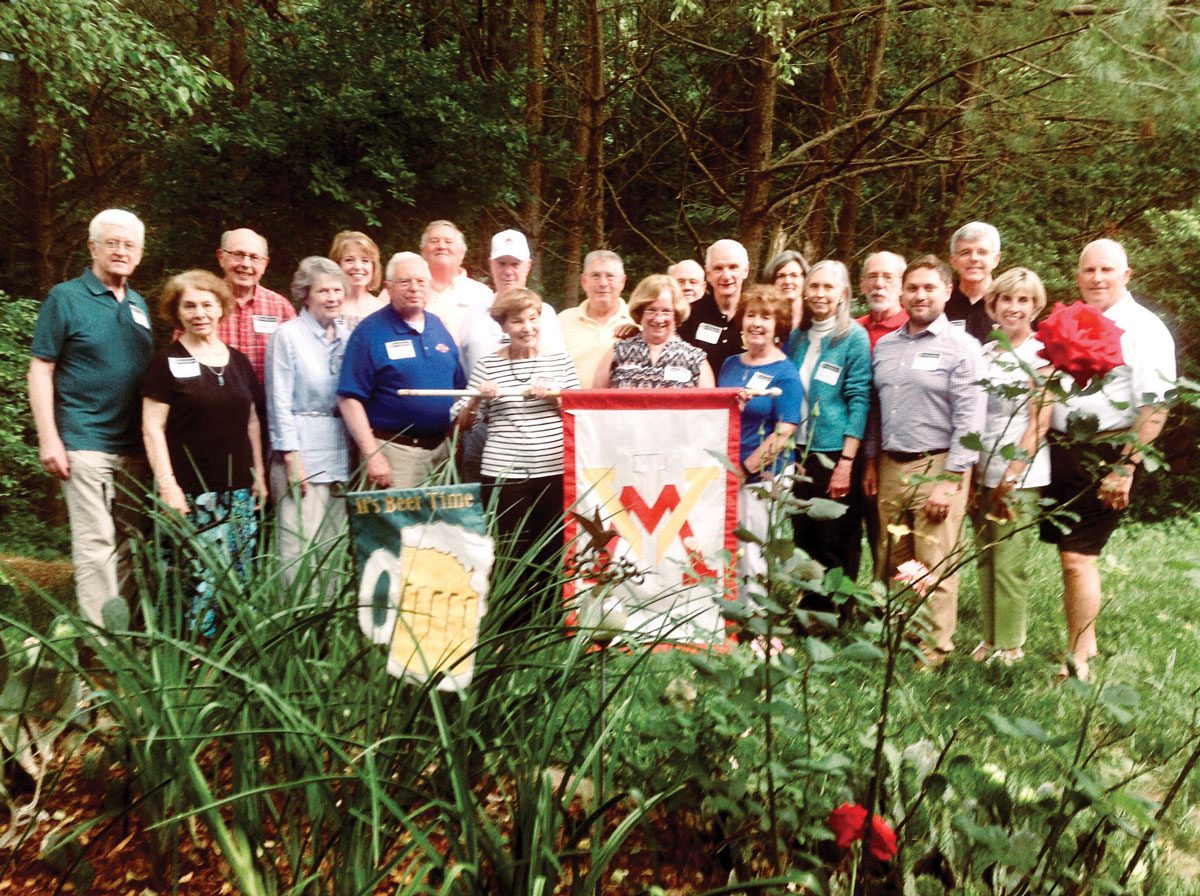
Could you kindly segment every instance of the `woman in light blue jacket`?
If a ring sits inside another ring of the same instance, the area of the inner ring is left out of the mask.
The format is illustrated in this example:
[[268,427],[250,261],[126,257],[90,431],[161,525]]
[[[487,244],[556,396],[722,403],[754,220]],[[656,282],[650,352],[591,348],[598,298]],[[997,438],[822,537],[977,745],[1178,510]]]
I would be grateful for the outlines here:
[[[805,280],[803,315],[799,326],[790,336],[786,352],[798,369],[805,392],[800,433],[797,445],[797,480],[794,493],[798,499],[827,498],[846,505],[847,513],[834,520],[816,520],[803,513],[793,516],[794,543],[828,569],[839,568],[851,581],[856,578],[861,558],[863,499],[861,481],[863,458],[859,456],[870,404],[871,367],[870,344],[866,331],[850,318],[851,290],[849,272],[842,262],[824,259],[811,268]],[[827,602],[817,606],[806,600],[805,608],[832,609]]]

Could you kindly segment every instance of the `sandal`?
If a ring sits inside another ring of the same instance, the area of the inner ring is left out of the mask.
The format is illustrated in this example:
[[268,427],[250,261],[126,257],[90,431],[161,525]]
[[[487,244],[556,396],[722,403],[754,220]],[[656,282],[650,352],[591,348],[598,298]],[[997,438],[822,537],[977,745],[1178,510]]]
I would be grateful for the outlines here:
[[1018,661],[1024,658],[1024,653],[1021,647],[997,650],[989,658],[988,662],[998,662],[1007,667],[1011,667]]
[[982,663],[992,655],[994,648],[992,644],[985,640],[980,642],[970,654],[971,659],[975,662]]

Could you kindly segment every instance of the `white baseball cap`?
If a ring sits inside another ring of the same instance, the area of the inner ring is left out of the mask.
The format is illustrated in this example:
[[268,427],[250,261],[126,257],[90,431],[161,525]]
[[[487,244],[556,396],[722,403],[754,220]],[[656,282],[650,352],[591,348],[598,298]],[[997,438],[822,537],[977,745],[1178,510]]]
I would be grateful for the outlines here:
[[496,234],[492,239],[490,256],[492,260],[503,257],[514,257],[520,261],[531,261],[531,255],[527,239],[522,233],[516,230],[509,229]]

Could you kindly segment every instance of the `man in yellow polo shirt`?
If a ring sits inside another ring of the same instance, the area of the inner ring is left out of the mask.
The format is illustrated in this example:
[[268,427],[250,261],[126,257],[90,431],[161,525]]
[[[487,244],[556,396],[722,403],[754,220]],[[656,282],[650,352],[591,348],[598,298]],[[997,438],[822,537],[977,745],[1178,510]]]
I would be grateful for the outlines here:
[[574,362],[583,388],[591,388],[600,362],[614,342],[615,334],[625,326],[635,326],[628,313],[626,302],[621,297],[626,279],[623,263],[616,253],[606,250],[595,250],[585,257],[581,283],[585,296],[584,301],[574,308],[564,309],[558,316],[567,350]]

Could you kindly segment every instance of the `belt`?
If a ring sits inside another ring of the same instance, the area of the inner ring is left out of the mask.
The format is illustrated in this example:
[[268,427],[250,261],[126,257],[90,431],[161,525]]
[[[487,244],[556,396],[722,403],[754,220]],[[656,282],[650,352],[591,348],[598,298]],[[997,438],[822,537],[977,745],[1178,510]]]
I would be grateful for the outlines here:
[[302,417],[319,418],[340,418],[340,413],[336,410],[332,412],[306,411],[304,412],[296,412],[296,416]]
[[948,453],[948,449],[918,452],[883,451],[883,454],[889,459],[895,462],[903,464],[911,463],[916,461],[940,456]]
[[403,446],[420,448],[426,450],[433,450],[439,447],[445,440],[445,435],[419,436],[413,436],[376,429],[371,430],[375,437],[383,441]]

